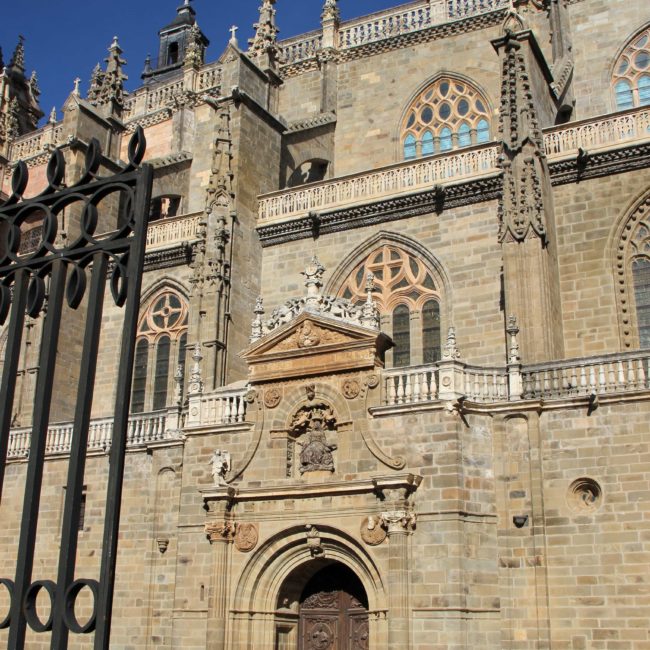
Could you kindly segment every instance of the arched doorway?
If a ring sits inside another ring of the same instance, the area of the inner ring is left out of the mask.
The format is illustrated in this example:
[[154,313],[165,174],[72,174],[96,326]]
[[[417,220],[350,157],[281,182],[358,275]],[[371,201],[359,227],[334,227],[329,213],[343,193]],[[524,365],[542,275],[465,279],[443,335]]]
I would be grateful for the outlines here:
[[319,570],[306,584],[300,599],[298,641],[298,650],[368,650],[369,644],[368,600],[361,581],[349,568],[339,563],[335,563]]

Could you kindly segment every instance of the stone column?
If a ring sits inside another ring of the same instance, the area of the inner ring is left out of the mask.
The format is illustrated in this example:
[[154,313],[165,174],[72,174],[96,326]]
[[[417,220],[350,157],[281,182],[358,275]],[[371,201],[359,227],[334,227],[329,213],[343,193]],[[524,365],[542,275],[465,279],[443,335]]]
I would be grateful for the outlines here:
[[389,540],[389,562],[388,579],[389,601],[389,618],[388,649],[393,650],[407,650],[411,648],[410,630],[409,583],[409,539],[415,523],[415,512],[405,510],[393,510],[382,512],[381,517],[382,524],[386,527]]
[[207,629],[206,650],[224,650],[226,646],[226,632],[228,609],[230,569],[230,551],[235,533],[235,525],[227,515],[224,519],[206,524],[205,529],[214,551],[214,559],[211,595],[208,614]]

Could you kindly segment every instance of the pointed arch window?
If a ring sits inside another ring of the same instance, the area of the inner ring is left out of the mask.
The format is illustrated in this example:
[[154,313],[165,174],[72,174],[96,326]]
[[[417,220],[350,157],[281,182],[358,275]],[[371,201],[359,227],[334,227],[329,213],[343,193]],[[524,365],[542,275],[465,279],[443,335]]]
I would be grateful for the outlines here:
[[615,63],[612,84],[616,109],[622,110],[640,106],[650,105],[650,26],[635,35],[626,46]]
[[366,300],[365,285],[368,272],[375,276],[375,288],[374,297],[382,317],[382,327],[392,336],[395,346],[392,352],[392,365],[396,367],[437,361],[440,357],[441,329],[442,280],[425,262],[422,257],[393,244],[384,244],[374,250],[350,272],[337,294],[359,305]]
[[155,294],[148,302],[145,310],[140,319],[136,347],[133,386],[132,391],[132,409],[134,413],[152,410],[162,410],[168,406],[170,397],[173,393],[175,369],[180,365],[184,367],[187,335],[188,309],[186,301],[175,291],[164,289]]
[[409,106],[400,130],[405,160],[436,153],[443,153],[458,148],[490,141],[489,113],[487,100],[477,89],[466,81],[450,77],[441,77],[424,89]]

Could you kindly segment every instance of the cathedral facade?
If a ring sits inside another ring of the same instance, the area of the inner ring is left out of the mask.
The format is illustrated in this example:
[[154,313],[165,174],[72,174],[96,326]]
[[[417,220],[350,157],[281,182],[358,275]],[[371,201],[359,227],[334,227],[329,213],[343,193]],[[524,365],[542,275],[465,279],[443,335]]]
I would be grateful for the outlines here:
[[[217,61],[205,61],[208,38],[188,0],[160,33],[159,55],[146,61],[140,88],[125,91],[124,55],[116,38],[85,92],[78,85],[42,127],[37,77],[27,75],[22,39],[0,75],[0,197],[11,194],[11,173],[19,159],[29,167],[31,197],[44,187],[50,150],[61,148],[72,183],[94,138],[100,142],[107,174],[123,169],[130,135],[142,126],[154,175],[131,398],[111,646],[117,649],[303,650],[650,649],[650,100],[650,9],[644,0],[421,0],[342,22],[336,0],[325,0],[319,26],[307,34],[281,41],[283,1],[263,0],[247,44],[232,30]],[[33,580],[55,580],[83,327],[78,311],[63,311],[64,340],[58,349]],[[98,572],[121,322],[120,310],[108,299],[104,309],[77,556],[78,571]],[[43,319],[26,319],[0,512],[0,577],[12,577],[17,553]],[[44,237],[37,213],[21,224],[20,251],[27,256]],[[49,634],[29,630],[26,648],[50,648]],[[75,215],[67,215],[60,237],[75,240]],[[70,648],[92,648],[92,634],[71,637]],[[90,594],[80,594],[79,619],[91,610]],[[0,327],[0,372],[8,332]],[[0,623],[9,602],[0,583]]]

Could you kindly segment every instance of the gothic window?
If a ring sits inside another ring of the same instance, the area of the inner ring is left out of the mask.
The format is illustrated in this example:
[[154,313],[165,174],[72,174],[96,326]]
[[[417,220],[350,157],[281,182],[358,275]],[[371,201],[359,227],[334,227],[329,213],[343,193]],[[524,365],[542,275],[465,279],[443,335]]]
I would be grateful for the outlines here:
[[420,257],[396,245],[386,244],[374,250],[354,268],[338,292],[339,297],[348,299],[358,305],[366,300],[365,288],[368,272],[374,275],[375,291],[373,295],[382,316],[382,326],[392,337],[395,344],[392,353],[392,362],[395,367],[425,363],[432,363],[440,359],[441,341],[440,307],[442,300],[441,283]]
[[646,196],[627,219],[619,227],[618,245],[616,251],[615,267],[617,278],[617,287],[618,310],[621,320],[621,332],[625,348],[650,348],[650,196]]
[[640,106],[650,105],[650,28],[646,28],[632,38],[615,63],[612,83],[613,87],[616,109],[622,110]]
[[410,365],[411,356],[410,333],[410,313],[409,308],[405,305],[398,305],[393,312],[392,318],[393,320],[393,340],[395,347],[393,358],[393,366],[398,367]]
[[175,371],[178,365],[184,366],[187,333],[188,311],[186,301],[175,292],[166,289],[159,292],[150,300],[140,320],[136,345],[131,409],[133,413],[165,409],[173,392]]
[[637,258],[632,263],[632,270],[636,308],[637,324],[639,339],[640,348],[646,348],[650,347],[650,260],[646,258]]
[[178,195],[173,195],[163,195],[153,198],[151,202],[150,213],[150,221],[174,217],[179,213],[182,197]]
[[407,111],[401,130],[401,139],[404,159],[408,160],[436,153],[443,153],[458,148],[489,142],[490,135],[488,105],[486,100],[477,89],[464,81],[450,77],[441,77],[425,88],[415,99]]

